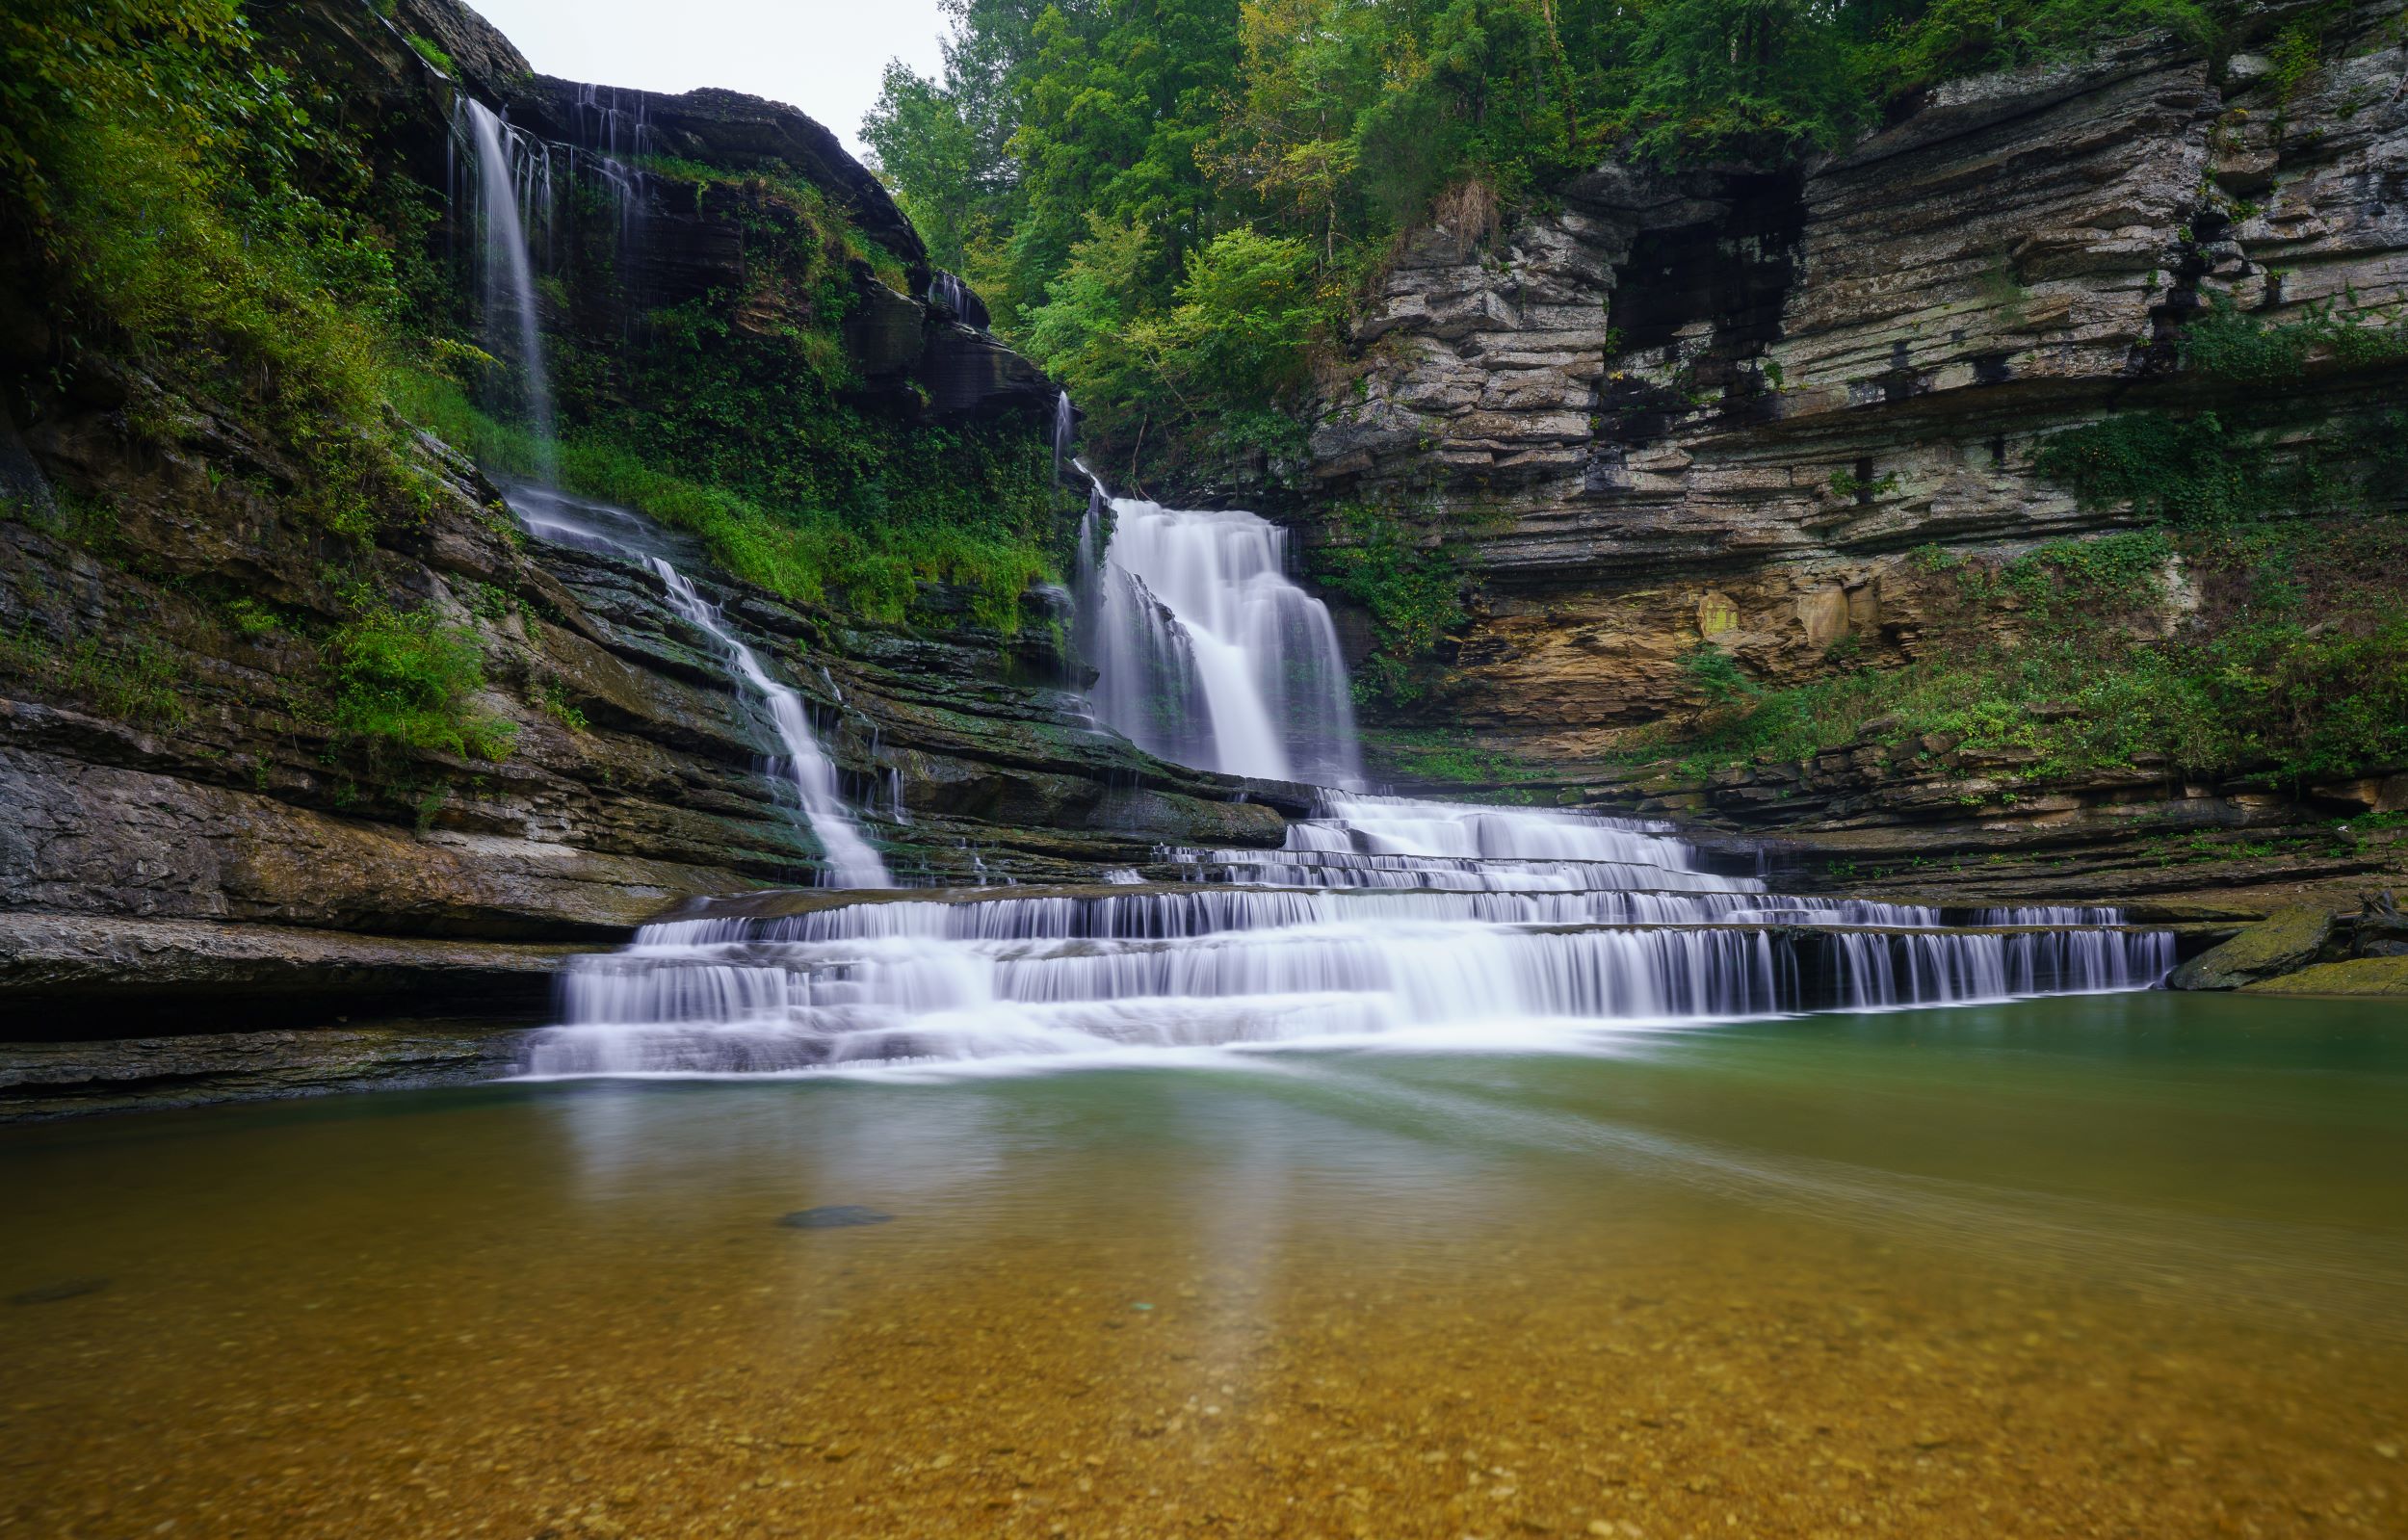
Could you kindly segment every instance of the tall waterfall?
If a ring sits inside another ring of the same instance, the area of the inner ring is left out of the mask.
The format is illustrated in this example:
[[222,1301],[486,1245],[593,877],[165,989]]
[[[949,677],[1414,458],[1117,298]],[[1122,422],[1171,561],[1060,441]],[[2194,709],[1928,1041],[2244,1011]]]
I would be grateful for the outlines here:
[[480,242],[483,309],[489,352],[516,360],[522,385],[524,406],[537,446],[543,480],[552,480],[555,427],[553,405],[541,349],[540,321],[527,225],[540,208],[547,216],[551,197],[550,158],[537,144],[506,123],[483,104],[463,95],[458,108],[477,162],[473,185]]
[[[1160,758],[1223,772],[1340,787],[1360,786],[1362,775],[1350,693],[1334,626],[1325,607],[1288,577],[1285,532],[1251,512],[1175,511],[1146,501],[1105,499],[1096,492],[1081,540],[1080,640],[1099,675],[1092,695],[1099,719]],[[1108,505],[1112,525],[1108,542],[1100,527]]]
[[[548,234],[553,194],[550,146],[511,127],[482,104],[463,95],[457,116],[475,153],[474,196],[481,235],[480,255],[487,334],[514,348],[524,382],[526,411],[537,446],[538,485],[515,489],[510,504],[532,534],[641,560],[661,578],[672,610],[711,640],[727,664],[732,684],[759,704],[784,752],[771,759],[770,771],[794,790],[798,809],[820,846],[835,886],[874,890],[894,885],[883,862],[863,837],[842,800],[834,769],[818,744],[797,692],[773,679],[720,613],[648,539],[646,521],[630,511],[567,496],[556,490],[555,422],[543,354],[529,228],[538,218]],[[623,131],[630,151],[640,153],[649,144],[640,98],[632,117],[613,100],[606,106],[589,91],[580,104],[598,116],[606,150],[594,166],[619,204],[618,234],[633,234],[640,174],[615,157]]]

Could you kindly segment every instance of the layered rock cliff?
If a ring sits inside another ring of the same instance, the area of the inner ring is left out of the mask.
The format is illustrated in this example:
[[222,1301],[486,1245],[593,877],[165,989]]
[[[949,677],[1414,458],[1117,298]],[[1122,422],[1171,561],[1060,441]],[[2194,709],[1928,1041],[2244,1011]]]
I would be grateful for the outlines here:
[[[2175,376],[2172,337],[2213,296],[2273,317],[2334,301],[2384,311],[2408,291],[2408,98],[2388,8],[2368,8],[2360,38],[2279,102],[2264,60],[2243,55],[2221,65],[2172,43],[2142,39],[2078,66],[2043,67],[1952,83],[1897,126],[1801,174],[1596,172],[1561,190],[1560,208],[1493,237],[1440,225],[1407,243],[1356,338],[1360,351],[1326,379],[1312,439],[1312,507],[1362,500],[1408,517],[1467,574],[1474,602],[1435,712],[1539,754],[1580,755],[1694,702],[1675,662],[1710,640],[1767,681],[1813,676],[1842,639],[1892,658],[1914,657],[1930,586],[1903,558],[1910,549],[2004,550],[2134,523],[2129,509],[2087,508],[2032,465],[2045,436],[2122,407],[2175,400],[2212,406],[2220,388]],[[2371,379],[2327,369],[2295,393],[2300,421],[2397,389],[2395,370]],[[1305,513],[1308,537],[1348,538]]]
[[[816,880],[821,854],[766,762],[773,740],[709,640],[679,617],[647,561],[528,539],[493,484],[453,448],[422,434],[415,452],[424,503],[380,518],[368,539],[331,531],[297,505],[308,473],[269,431],[174,390],[138,364],[83,351],[58,389],[38,324],[6,356],[19,421],[0,432],[11,511],[0,527],[0,980],[21,1035],[99,1035],[138,1026],[255,1025],[411,1005],[539,1009],[563,945],[602,946],[691,895]],[[726,579],[692,536],[650,531],[772,669],[803,694],[851,798],[906,880],[1074,877],[1148,860],[1157,846],[1275,844],[1297,795],[1161,765],[1086,722],[1057,592],[1027,595],[1016,630],[975,621],[960,596],[927,587],[909,624],[865,624]],[[903,276],[856,259],[842,340],[857,410],[906,424],[991,423],[1041,454],[1057,393],[1026,360],[921,298],[929,275],[911,226],[826,130],[793,109],[720,91],[646,98],[531,76],[508,42],[460,7],[411,0],[389,22],[363,5],[284,7],[268,40],[280,59],[338,87],[378,136],[371,147],[425,187],[458,183],[452,104],[465,90],[554,142],[563,178],[609,145],[705,167],[794,179],[863,233]],[[608,282],[561,281],[546,326],[608,343],[636,322],[627,304],[749,303],[747,228],[764,215],[741,186],[652,184],[636,169],[642,240],[612,249]],[[343,628],[364,613],[424,616],[474,640],[484,685],[472,707],[509,753],[364,748],[333,702]],[[437,42],[451,73],[424,60],[405,32]],[[437,252],[466,244],[437,227]]]
[[[2138,39],[2085,61],[1952,82],[1850,151],[1794,172],[1597,170],[1507,228],[1437,226],[1402,246],[1351,342],[1319,384],[1306,489],[1292,508],[1308,550],[1360,541],[1364,510],[1406,524],[1416,544],[1460,576],[1466,616],[1443,644],[1424,697],[1374,714],[1388,726],[1478,745],[1512,767],[1505,789],[1799,838],[1860,886],[1872,872],[1928,885],[1933,863],[2029,894],[2080,887],[2159,893],[2242,878],[2349,875],[2397,859],[2327,835],[2335,819],[2401,805],[2400,765],[2316,788],[2171,773],[2162,759],[2035,785],[2032,761],[1835,727],[1819,755],[1704,771],[1626,766],[1704,709],[1694,659],[1718,653],[1733,683],[1772,690],[1929,658],[1935,633],[1961,623],[1963,561],[2002,563],[2043,543],[2155,524],[2128,502],[2082,498],[2036,463],[2052,436],[2122,411],[2254,413],[2278,459],[2359,479],[2354,518],[2398,511],[2408,490],[2365,458],[2408,389],[2395,351],[2373,362],[2312,352],[2297,379],[2218,378],[2181,365],[2184,330],[2218,305],[2276,327],[2318,315],[2395,327],[2408,288],[2408,62],[2392,6],[2367,6],[2335,20],[2313,69],[2282,71],[2247,51],[2220,61],[2164,39]],[[2171,633],[2200,597],[2178,561],[2138,633]],[[2297,828],[2312,848],[2272,862],[2262,830]],[[2206,873],[2159,848],[2211,835]],[[1979,622],[2010,639],[2018,621],[2010,603]]]

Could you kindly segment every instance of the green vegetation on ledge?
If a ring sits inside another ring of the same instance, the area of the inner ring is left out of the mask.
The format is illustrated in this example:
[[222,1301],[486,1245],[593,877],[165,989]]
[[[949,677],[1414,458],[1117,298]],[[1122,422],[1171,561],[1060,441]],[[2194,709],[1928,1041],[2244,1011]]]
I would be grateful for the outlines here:
[[[1692,774],[1745,761],[1794,761],[1852,739],[1871,722],[1882,742],[1909,744],[1929,737],[1951,748],[2014,757],[2018,773],[2035,778],[2142,765],[2202,772],[2264,771],[2294,785],[2408,763],[2408,604],[2395,580],[2408,556],[2408,529],[2393,519],[2355,518],[2186,533],[2151,531],[2054,544],[2003,564],[1966,561],[1934,551],[1923,560],[1956,580],[1958,602],[1916,663],[1894,669],[1860,668],[1796,687],[1763,688],[1709,644],[1692,656],[1689,678],[1708,709],[1693,725],[1651,734],[1630,750],[1635,759],[1678,758]],[[2176,565],[2200,594],[2199,612],[2169,634],[2154,635]],[[1983,623],[2003,611],[2007,624]]]

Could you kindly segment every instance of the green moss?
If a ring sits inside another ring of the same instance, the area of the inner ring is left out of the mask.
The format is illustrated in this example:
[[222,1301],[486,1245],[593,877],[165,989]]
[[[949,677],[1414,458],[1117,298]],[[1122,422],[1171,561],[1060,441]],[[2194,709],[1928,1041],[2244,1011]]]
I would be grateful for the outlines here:
[[[570,429],[554,448],[555,474],[569,491],[640,509],[664,523],[694,533],[729,573],[798,603],[838,603],[868,618],[903,622],[920,606],[924,582],[967,588],[974,617],[1000,632],[1018,630],[1021,597],[1033,584],[1058,579],[1061,552],[1047,457],[1031,433],[999,430],[904,431],[865,422],[856,471],[884,472],[855,480],[848,505],[810,500],[820,484],[788,464],[759,478],[795,499],[775,502],[661,469],[605,428]],[[390,379],[392,394],[405,415],[500,475],[534,476],[543,462],[533,435],[479,410],[457,384],[423,372],[401,371]],[[727,417],[725,434],[678,461],[739,478],[756,457],[774,456],[780,436],[765,419],[740,408]],[[659,437],[673,447],[681,437],[669,413]],[[749,423],[761,443],[739,443]],[[708,399],[685,404],[710,411]]]
[[1507,751],[1483,747],[1468,741],[1460,729],[1373,727],[1363,730],[1363,746],[1375,778],[1421,782],[1447,782],[1461,786],[1519,790],[1519,783],[1550,783],[1561,779],[1561,767],[1526,761]]
[[[1698,653],[1688,671],[1707,709],[1695,721],[1644,734],[1625,751],[1631,759],[1677,758],[1691,776],[1752,761],[1795,762],[1849,742],[1874,721],[1896,766],[1930,763],[1924,738],[1971,752],[2008,756],[2010,774],[2039,778],[2147,764],[2209,773],[2257,770],[2295,785],[2408,763],[2408,605],[2393,575],[2408,555],[2408,531],[2386,519],[2246,531],[2146,532],[2047,546],[2008,564],[1940,561],[1930,564],[1956,576],[1955,601],[1938,613],[1917,663],[1890,669],[1864,668],[1794,687],[1767,687]],[[2149,639],[2144,622],[2163,608],[2166,562],[2178,556],[2206,596],[2207,612],[2172,638]]]

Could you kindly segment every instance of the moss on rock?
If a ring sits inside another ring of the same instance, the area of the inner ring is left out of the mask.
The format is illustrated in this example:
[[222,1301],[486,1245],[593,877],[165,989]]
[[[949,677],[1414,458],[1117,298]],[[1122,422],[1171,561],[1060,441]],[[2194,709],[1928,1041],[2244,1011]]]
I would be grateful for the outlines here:
[[2283,909],[2178,969],[2168,980],[2169,987],[2181,990],[2232,990],[2300,970],[2314,963],[2333,932],[2333,917],[2323,910],[2305,906]]
[[2376,956],[2316,965],[2243,986],[2246,993],[2289,996],[2334,996],[2408,998],[2408,956]]

